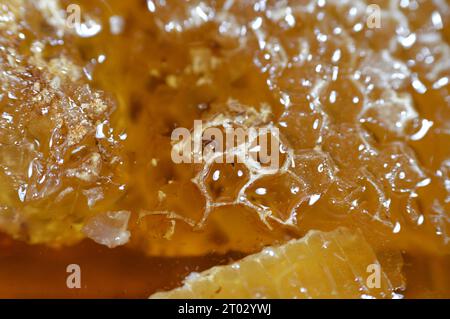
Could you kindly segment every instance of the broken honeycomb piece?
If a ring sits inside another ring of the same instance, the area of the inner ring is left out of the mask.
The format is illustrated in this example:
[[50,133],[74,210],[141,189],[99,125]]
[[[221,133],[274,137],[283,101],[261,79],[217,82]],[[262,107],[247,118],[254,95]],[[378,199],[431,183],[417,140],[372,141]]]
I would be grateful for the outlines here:
[[177,299],[192,298],[397,298],[396,290],[402,288],[404,284],[401,274],[401,259],[392,258],[393,254],[379,258],[359,232],[352,232],[345,228],[341,228],[328,233],[316,231],[311,231],[301,239],[290,241],[278,247],[268,247],[258,253],[247,257],[233,264],[225,266],[217,266],[199,274],[194,272],[186,278],[183,286],[168,292],[155,293],[149,298],[173,298]]
[[[58,53],[51,50],[57,50],[49,39],[62,39],[58,28],[54,27],[46,14],[59,14],[58,1],[41,1],[34,3],[23,1],[7,1],[1,8],[8,17],[0,29],[0,40],[3,48],[0,52],[0,72],[2,80],[0,106],[1,119],[0,128],[0,184],[2,191],[0,206],[3,212],[0,217],[0,228],[14,237],[34,243],[47,243],[54,246],[76,242],[85,236],[80,232],[84,222],[96,212],[94,206],[103,201],[103,205],[114,202],[120,193],[118,185],[114,185],[115,171],[121,162],[117,141],[110,124],[110,116],[116,104],[106,95],[90,86],[82,75],[82,68],[79,64],[79,53],[67,44]],[[48,26],[38,29],[34,24]]]

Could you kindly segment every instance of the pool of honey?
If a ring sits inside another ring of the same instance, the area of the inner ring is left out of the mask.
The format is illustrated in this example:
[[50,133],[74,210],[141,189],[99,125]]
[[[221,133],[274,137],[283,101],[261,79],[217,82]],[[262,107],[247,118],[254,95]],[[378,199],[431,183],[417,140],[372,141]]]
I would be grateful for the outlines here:
[[[242,257],[242,254],[235,253],[224,256],[212,255],[200,257],[168,258],[147,257],[138,251],[125,248],[110,249],[89,241],[85,241],[73,247],[56,250],[43,246],[30,246],[20,242],[16,242],[2,235],[1,241],[0,264],[0,298],[143,298],[147,298],[154,292],[175,288],[181,283],[182,279],[194,271],[202,271],[215,265],[226,264]],[[69,274],[66,267],[71,264],[76,264],[80,266],[81,272],[81,288],[68,289],[66,282]]]
[[[301,35],[307,42],[316,22],[297,20],[294,28],[289,17],[281,28],[267,20],[266,30],[274,39],[252,37],[244,44],[239,42],[244,36],[218,36],[218,21],[201,22],[185,20],[187,4],[183,2],[157,6],[161,1],[114,1],[77,1],[83,14],[90,14],[103,28],[93,37],[76,36],[65,41],[72,47],[66,51],[64,42],[52,46],[44,53],[49,58],[64,52],[86,67],[82,69],[92,86],[109,94],[116,106],[109,123],[118,132],[127,132],[119,151],[124,163],[119,170],[117,183],[126,185],[124,192],[110,192],[96,210],[127,210],[132,212],[131,240],[128,245],[111,249],[87,239],[75,244],[70,239],[59,248],[48,247],[45,243],[52,245],[52,238],[30,238],[38,244],[32,245],[3,236],[0,240],[0,297],[39,297],[98,298],[103,297],[144,298],[157,291],[167,290],[178,286],[186,275],[235,260],[269,245],[300,237],[311,229],[331,230],[340,225],[365,229],[370,243],[379,248],[390,246],[403,251],[407,289],[403,294],[409,298],[450,298],[450,250],[440,234],[427,219],[423,227],[409,227],[409,222],[402,216],[403,194],[391,193],[393,230],[364,216],[345,214],[349,207],[332,206],[325,196],[315,205],[301,205],[302,216],[296,227],[284,227],[271,222],[272,229],[261,223],[257,215],[241,205],[231,205],[219,209],[211,216],[204,229],[195,230],[183,223],[171,224],[159,216],[147,214],[141,222],[138,212],[179,210],[184,218],[197,221],[202,219],[205,199],[191,181],[198,168],[184,164],[178,167],[170,161],[170,133],[176,127],[191,128],[194,120],[210,118],[214,114],[225,112],[230,97],[245,106],[270,105],[273,118],[288,124],[284,133],[294,149],[312,149],[317,138],[314,131],[290,127],[305,119],[297,116],[306,110],[304,103],[307,93],[289,85],[289,78],[313,79],[315,75],[308,65],[301,69],[291,68],[280,75],[277,68],[285,62],[277,60],[277,49],[269,52],[258,48],[263,41],[276,39],[290,58],[299,47],[291,45]],[[395,136],[381,128],[368,126],[373,138],[372,143],[381,149],[389,142],[399,140],[410,148],[426,171],[436,171],[449,155],[450,139],[446,131],[450,120],[448,86],[422,91],[413,85],[403,89],[414,99],[414,106],[420,116],[434,122],[436,130],[415,141]],[[356,119],[348,105],[356,97],[362,100],[361,94],[344,75],[351,70],[352,53],[341,48],[342,57],[338,65],[343,79],[323,90],[320,99],[333,124],[324,146],[344,173],[351,174],[351,165],[359,166],[358,152],[343,154],[333,148],[333,138],[352,131],[338,131]],[[417,190],[424,213],[436,199],[446,196],[443,186],[434,181],[428,186]],[[252,194],[248,196],[255,203],[263,202],[282,216],[292,198],[283,195],[263,200]],[[214,186],[220,198],[233,197],[242,185],[239,180],[225,178]],[[66,266],[73,263],[81,265],[82,289],[69,289],[66,285]],[[244,5],[241,0],[232,13],[245,21],[254,21],[263,9]],[[412,28],[429,18],[430,4],[421,3],[410,16]],[[367,192],[367,210],[374,210],[379,193]],[[376,51],[383,48],[384,40],[382,35],[366,49]],[[411,52],[399,50],[396,57],[400,61],[411,59]],[[61,211],[73,209],[73,200],[55,206]],[[339,19],[339,11],[324,9],[328,18]],[[226,177],[232,176],[238,168],[219,168]],[[324,59],[327,55],[311,42],[310,49]],[[291,101],[286,102],[286,95],[270,83],[271,79],[286,90]],[[311,113],[302,124],[312,126],[317,113]],[[343,95],[336,103],[329,102],[333,91]],[[448,44],[449,28],[440,31],[444,42]],[[181,21],[182,32],[172,32],[178,26],[172,21]],[[212,6],[222,9],[226,1],[219,1]],[[284,187],[280,180],[274,180],[275,187]],[[411,66],[420,76],[421,66]],[[380,1],[381,7],[386,8],[389,1]],[[63,8],[74,1],[62,1]],[[338,39],[330,48],[340,47]],[[285,112],[288,103],[294,111]],[[383,170],[373,164],[372,171]],[[323,21],[324,29],[330,31],[330,27]],[[419,129],[412,125],[404,131]],[[354,34],[355,42],[362,35]],[[40,205],[43,212],[48,203]]]

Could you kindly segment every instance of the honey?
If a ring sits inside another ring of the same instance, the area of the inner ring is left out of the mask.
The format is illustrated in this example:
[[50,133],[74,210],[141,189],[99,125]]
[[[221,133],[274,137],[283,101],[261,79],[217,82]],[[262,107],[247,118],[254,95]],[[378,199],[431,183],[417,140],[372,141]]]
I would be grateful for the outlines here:
[[[260,252],[265,246],[280,246],[313,230],[332,231],[341,226],[361,232],[375,254],[402,252],[406,289],[397,292],[408,297],[450,297],[450,176],[449,7],[445,1],[377,1],[374,6],[361,0],[275,1],[126,1],[4,0],[0,12],[0,229],[5,235],[0,273],[2,279],[15,265],[13,256],[21,254],[24,264],[35,259],[50,289],[49,296],[142,297],[178,286],[189,271],[198,271]],[[196,121],[201,121],[204,128],[279,129],[279,165],[274,168],[261,165],[261,159],[221,163],[198,161],[177,164],[172,155],[176,144],[171,137],[175,129],[184,128],[193,132]],[[96,278],[77,295],[64,287],[65,263],[80,263],[91,276],[107,267],[104,290],[95,290]],[[0,296],[38,296],[43,278],[14,272],[31,280],[16,290],[0,287]],[[116,284],[124,270],[122,260],[139,265],[127,275],[129,288]],[[45,261],[54,259],[60,270],[45,265]],[[142,278],[155,283],[142,286]],[[162,276],[159,266],[169,270]]]

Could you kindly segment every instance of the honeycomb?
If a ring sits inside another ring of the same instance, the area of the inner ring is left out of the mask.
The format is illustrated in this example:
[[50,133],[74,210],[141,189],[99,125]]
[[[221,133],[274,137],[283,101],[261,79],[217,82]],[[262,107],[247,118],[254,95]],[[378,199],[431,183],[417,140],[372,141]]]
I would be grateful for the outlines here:
[[[87,238],[110,248],[124,245],[152,257],[175,258],[235,253],[247,255],[300,238],[312,230],[331,231],[340,226],[361,231],[373,251],[402,251],[404,255],[422,255],[426,258],[447,258],[450,252],[450,89],[449,6],[446,1],[422,1],[304,0],[130,1],[2,0],[0,14],[0,230],[23,242],[61,248],[74,245]],[[240,151],[251,146],[252,140],[239,141],[237,146],[218,155],[237,159],[231,163],[218,163],[212,156],[198,162],[174,163],[172,155],[185,146],[172,140],[172,131],[181,127],[193,133],[195,121],[201,120],[204,130],[253,129],[277,130],[280,135],[265,137],[279,144],[279,166],[265,165],[262,158],[249,158]],[[80,21],[74,26],[68,25],[71,4],[79,5]],[[381,26],[374,25],[373,14],[378,12]]]
[[[404,282],[400,271],[401,267],[400,256],[394,254],[390,259],[385,256],[381,256],[381,262],[361,235],[341,228],[329,233],[311,231],[303,239],[290,241],[277,248],[267,247],[260,253],[251,255],[232,265],[214,267],[202,273],[193,273],[187,277],[183,286],[168,292],[153,294],[151,298],[159,299],[166,298],[183,299],[194,298],[198,299],[207,298],[229,299],[234,298],[297,298],[303,299],[318,298],[398,298],[394,291],[403,286]],[[367,277],[366,265],[374,265],[379,267],[386,266],[387,271],[380,273],[378,286]]]

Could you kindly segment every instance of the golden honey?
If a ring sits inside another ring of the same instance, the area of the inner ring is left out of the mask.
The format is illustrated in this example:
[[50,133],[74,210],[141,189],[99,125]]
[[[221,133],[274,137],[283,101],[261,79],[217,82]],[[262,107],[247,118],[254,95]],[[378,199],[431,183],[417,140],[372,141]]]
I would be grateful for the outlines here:
[[[362,234],[376,254],[402,253],[406,289],[397,292],[409,298],[450,296],[450,180],[449,7],[445,1],[378,1],[374,4],[363,1],[206,1],[109,1],[3,0],[0,12],[0,227],[2,231],[0,273],[2,297],[39,297],[43,286],[48,288],[44,296],[89,297],[143,297],[179,286],[186,274],[229,262],[302,237],[311,230],[332,231],[342,226]],[[174,146],[171,133],[178,128],[193,130],[195,121],[201,120],[205,126],[250,128],[273,127],[279,128],[282,153],[278,169],[255,168],[248,160],[238,163],[175,163],[171,156]],[[76,292],[65,287],[66,265],[78,263],[86,274],[85,286]],[[36,264],[32,272],[27,268],[30,263]]]

